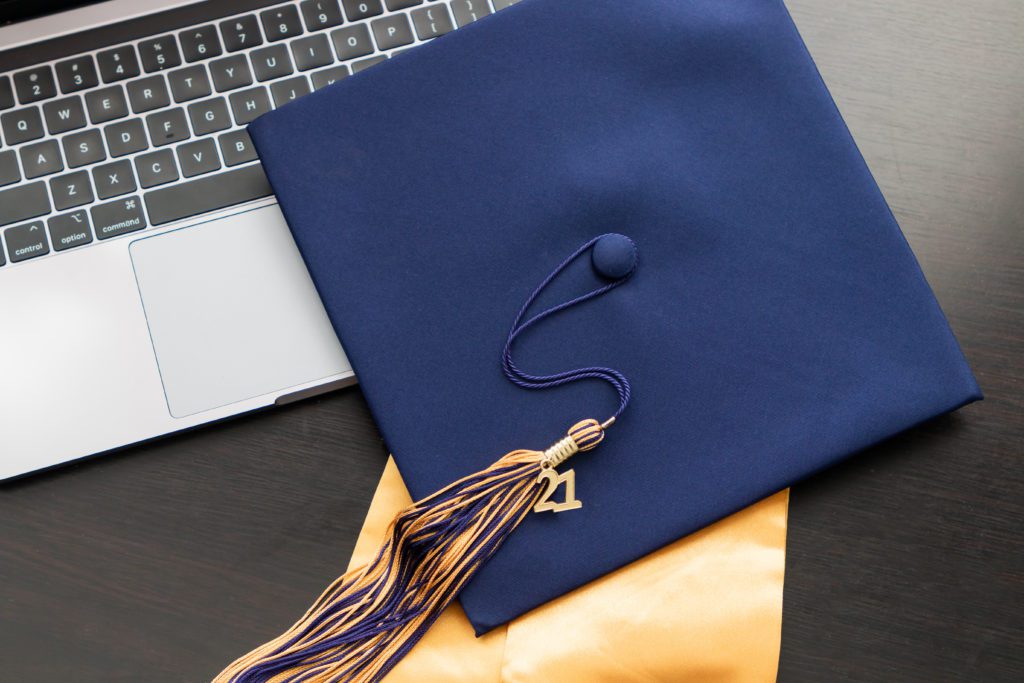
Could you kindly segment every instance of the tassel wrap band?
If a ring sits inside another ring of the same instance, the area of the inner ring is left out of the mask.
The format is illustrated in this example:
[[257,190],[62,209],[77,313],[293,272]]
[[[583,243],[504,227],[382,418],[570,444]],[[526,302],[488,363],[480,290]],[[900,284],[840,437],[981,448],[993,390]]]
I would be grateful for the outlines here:
[[594,448],[603,440],[605,427],[611,425],[614,421],[614,417],[603,424],[599,423],[593,419],[586,419],[575,424],[568,432],[566,436],[544,451],[541,467],[545,469],[555,468],[577,453],[588,451]]

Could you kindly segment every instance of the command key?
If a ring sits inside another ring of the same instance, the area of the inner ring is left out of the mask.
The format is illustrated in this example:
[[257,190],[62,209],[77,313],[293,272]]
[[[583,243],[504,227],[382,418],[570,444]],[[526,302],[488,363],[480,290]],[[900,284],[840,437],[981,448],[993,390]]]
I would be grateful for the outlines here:
[[147,225],[140,199],[136,196],[132,196],[92,207],[91,212],[93,227],[96,237],[101,240],[144,229]]

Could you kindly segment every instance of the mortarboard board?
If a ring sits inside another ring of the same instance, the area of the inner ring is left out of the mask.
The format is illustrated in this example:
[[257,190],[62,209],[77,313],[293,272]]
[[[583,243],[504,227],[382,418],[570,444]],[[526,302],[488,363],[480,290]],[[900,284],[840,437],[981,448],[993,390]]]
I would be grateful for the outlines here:
[[[847,130],[782,3],[776,0],[525,0],[518,5],[276,111],[249,126],[267,174],[385,440],[416,499],[486,465],[512,445],[542,445],[582,414],[604,414],[614,401],[602,384],[579,383],[545,392],[528,392],[510,384],[501,371],[500,352],[515,313],[539,281],[577,245],[609,231],[626,233],[639,247],[639,266],[627,286],[538,324],[518,342],[519,363],[546,373],[585,363],[614,365],[633,381],[633,403],[597,452],[574,459],[581,509],[562,515],[530,515],[460,595],[478,634],[630,562],[901,430],[979,398],[980,391],[911,252]],[[579,261],[545,295],[557,302],[593,288],[598,277]]]

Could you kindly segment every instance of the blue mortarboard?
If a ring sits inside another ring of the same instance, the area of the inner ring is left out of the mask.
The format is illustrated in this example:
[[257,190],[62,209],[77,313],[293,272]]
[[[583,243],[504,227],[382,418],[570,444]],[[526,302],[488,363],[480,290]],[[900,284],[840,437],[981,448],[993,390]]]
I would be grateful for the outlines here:
[[[913,425],[980,398],[979,389],[929,287],[780,0],[525,0],[518,5],[258,119],[249,128],[295,237],[386,441],[414,497],[422,497],[520,445],[543,446],[579,416],[609,412],[615,397],[600,383],[583,382],[544,392],[523,391],[503,376],[500,355],[513,316],[536,285],[574,248],[602,233],[625,233],[636,243],[639,263],[627,286],[539,323],[517,342],[517,363],[544,373],[585,364],[614,366],[632,381],[633,403],[597,452],[575,459],[577,495],[586,506],[569,514],[529,516],[462,593],[461,602],[478,632],[486,631]],[[622,273],[623,252],[608,244],[608,252],[575,261],[540,297],[550,306]]]

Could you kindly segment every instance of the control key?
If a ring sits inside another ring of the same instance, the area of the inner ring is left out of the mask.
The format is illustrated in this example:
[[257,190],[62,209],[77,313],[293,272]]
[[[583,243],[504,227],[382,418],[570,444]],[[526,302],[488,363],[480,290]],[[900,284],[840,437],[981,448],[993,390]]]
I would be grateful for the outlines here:
[[43,221],[35,221],[31,223],[5,229],[4,238],[12,263],[14,263],[50,253]]

